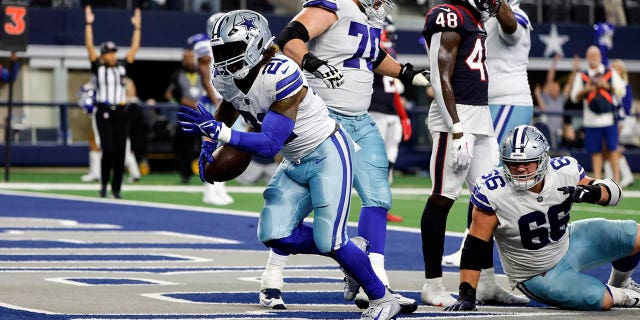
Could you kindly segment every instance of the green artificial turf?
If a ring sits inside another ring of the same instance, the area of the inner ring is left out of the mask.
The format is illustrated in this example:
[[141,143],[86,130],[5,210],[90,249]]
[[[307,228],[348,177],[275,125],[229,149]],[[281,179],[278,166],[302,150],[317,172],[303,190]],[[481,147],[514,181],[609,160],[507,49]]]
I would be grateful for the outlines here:
[[[404,221],[399,223],[388,223],[392,225],[419,228],[422,213],[431,184],[430,178],[424,176],[410,175],[395,175],[392,188],[416,188],[425,189],[424,194],[416,195],[394,194],[393,201],[392,213],[403,217]],[[600,217],[612,219],[631,219],[640,222],[640,198],[626,197],[618,207],[604,207],[586,204],[575,204],[571,213],[573,221],[588,218]],[[9,182],[52,183],[80,183],[80,177],[84,172],[83,170],[59,168],[48,170],[44,168],[31,169],[27,168],[15,168],[11,173]],[[208,207],[216,207],[202,203],[202,192],[169,192],[147,191],[128,191],[125,186],[123,192],[123,199],[172,204]],[[230,193],[235,200],[233,204],[220,208],[248,211],[258,213],[263,205],[262,195],[258,193]],[[446,230],[460,232],[465,230],[469,196],[462,196],[455,203],[449,215]],[[181,185],[178,173],[149,173],[134,185]],[[49,193],[97,197],[99,193],[95,184],[87,184],[87,190],[51,190],[43,192]],[[359,216],[360,204],[359,198],[354,193],[351,205],[350,221],[357,221]],[[193,177],[188,185],[195,186],[202,185],[197,176]],[[639,190],[640,182],[625,190]],[[239,186],[235,181],[227,182],[227,186]]]

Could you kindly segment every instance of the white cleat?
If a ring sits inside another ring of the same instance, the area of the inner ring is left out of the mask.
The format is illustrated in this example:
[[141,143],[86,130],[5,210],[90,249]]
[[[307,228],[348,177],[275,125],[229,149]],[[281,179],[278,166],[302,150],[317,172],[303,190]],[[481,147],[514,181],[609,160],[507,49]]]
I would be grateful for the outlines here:
[[98,176],[96,176],[90,173],[86,174],[81,176],[81,181],[84,182],[96,182],[100,180],[100,177]]
[[624,293],[624,297],[622,302],[618,305],[617,304],[618,307],[629,308],[640,308],[640,293],[635,291],[632,289],[625,289],[627,288],[623,289]]
[[270,309],[281,310],[287,309],[281,296],[281,291],[278,289],[264,289],[260,291],[259,300],[261,307]]
[[450,293],[446,291],[444,286],[443,279],[441,278],[426,279],[426,281],[422,288],[421,295],[421,300],[422,304],[427,305],[443,307],[447,307],[454,304],[456,301]]
[[442,266],[451,267],[459,267],[461,258],[462,251],[461,249],[449,255],[443,256],[442,259],[441,264]]
[[371,300],[369,308],[362,314],[361,319],[372,320],[384,320],[395,319],[395,316],[399,313],[401,309],[400,305],[397,300],[388,290],[382,298],[378,299]]
[[[628,289],[635,291],[639,293],[640,293],[640,284],[636,283],[633,279],[630,278],[626,280],[619,286],[619,288]],[[611,285],[611,281],[609,281],[609,285]]]
[[483,281],[478,284],[476,295],[476,300],[481,304],[496,304],[519,305],[525,305],[530,303],[530,299],[524,296],[515,295],[507,291],[494,282]]
[[[407,314],[412,313],[416,311],[418,306],[417,302],[413,299],[405,297],[400,294],[387,287],[387,289],[391,295],[395,297],[400,305],[401,309],[400,313]],[[364,292],[359,292],[355,298],[355,304],[361,309],[365,309],[369,307],[369,300],[367,296]]]

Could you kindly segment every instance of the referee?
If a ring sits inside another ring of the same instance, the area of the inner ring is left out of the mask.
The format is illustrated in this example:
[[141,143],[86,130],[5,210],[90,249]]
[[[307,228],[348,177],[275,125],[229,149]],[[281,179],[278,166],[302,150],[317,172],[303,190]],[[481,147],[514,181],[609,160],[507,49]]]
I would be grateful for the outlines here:
[[93,35],[92,24],[96,18],[88,4],[85,8],[85,45],[88,51],[96,90],[95,100],[97,109],[94,115],[100,140],[100,146],[102,150],[101,169],[101,182],[100,197],[106,197],[106,190],[113,170],[113,177],[111,181],[111,189],[113,197],[119,199],[123,177],[126,145],[126,141],[129,131],[126,107],[125,78],[127,74],[126,68],[134,62],[134,57],[140,46],[141,30],[141,12],[139,8],[135,9],[131,22],[134,27],[130,49],[127,53],[125,60],[118,60],[116,56],[117,47],[112,41],[103,42],[100,47],[100,57],[96,54],[93,43]]

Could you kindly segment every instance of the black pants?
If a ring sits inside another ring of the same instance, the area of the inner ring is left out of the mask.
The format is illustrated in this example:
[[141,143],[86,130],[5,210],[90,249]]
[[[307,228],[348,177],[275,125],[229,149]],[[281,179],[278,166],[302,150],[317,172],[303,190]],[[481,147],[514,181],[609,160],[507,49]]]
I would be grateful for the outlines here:
[[176,161],[176,165],[180,174],[182,183],[188,183],[192,174],[192,170],[191,165],[193,160],[198,158],[202,137],[199,135],[190,134],[183,132],[181,128],[177,126],[175,131],[174,140],[174,153]]
[[[125,106],[114,106],[98,105],[96,115],[96,124],[100,139],[100,147],[102,151],[101,168],[101,183],[104,190],[111,180],[112,193],[120,193],[124,171],[124,166],[126,146],[126,140],[129,134],[129,128],[127,116],[127,111]],[[114,178],[110,179],[112,169]]]

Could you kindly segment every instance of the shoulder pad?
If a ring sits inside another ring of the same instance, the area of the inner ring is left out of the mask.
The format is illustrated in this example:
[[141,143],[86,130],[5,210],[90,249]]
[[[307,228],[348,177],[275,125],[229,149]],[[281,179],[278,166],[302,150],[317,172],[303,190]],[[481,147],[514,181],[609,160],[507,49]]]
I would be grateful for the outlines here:
[[307,0],[303,3],[303,7],[317,7],[329,10],[330,11],[337,11],[338,9],[337,1],[335,0]]
[[278,101],[290,97],[299,91],[304,84],[304,77],[298,65],[292,60],[284,56],[279,55],[271,59],[271,61],[264,66],[263,73],[267,77],[271,79],[267,81],[275,81],[275,92],[276,96],[275,100]]

